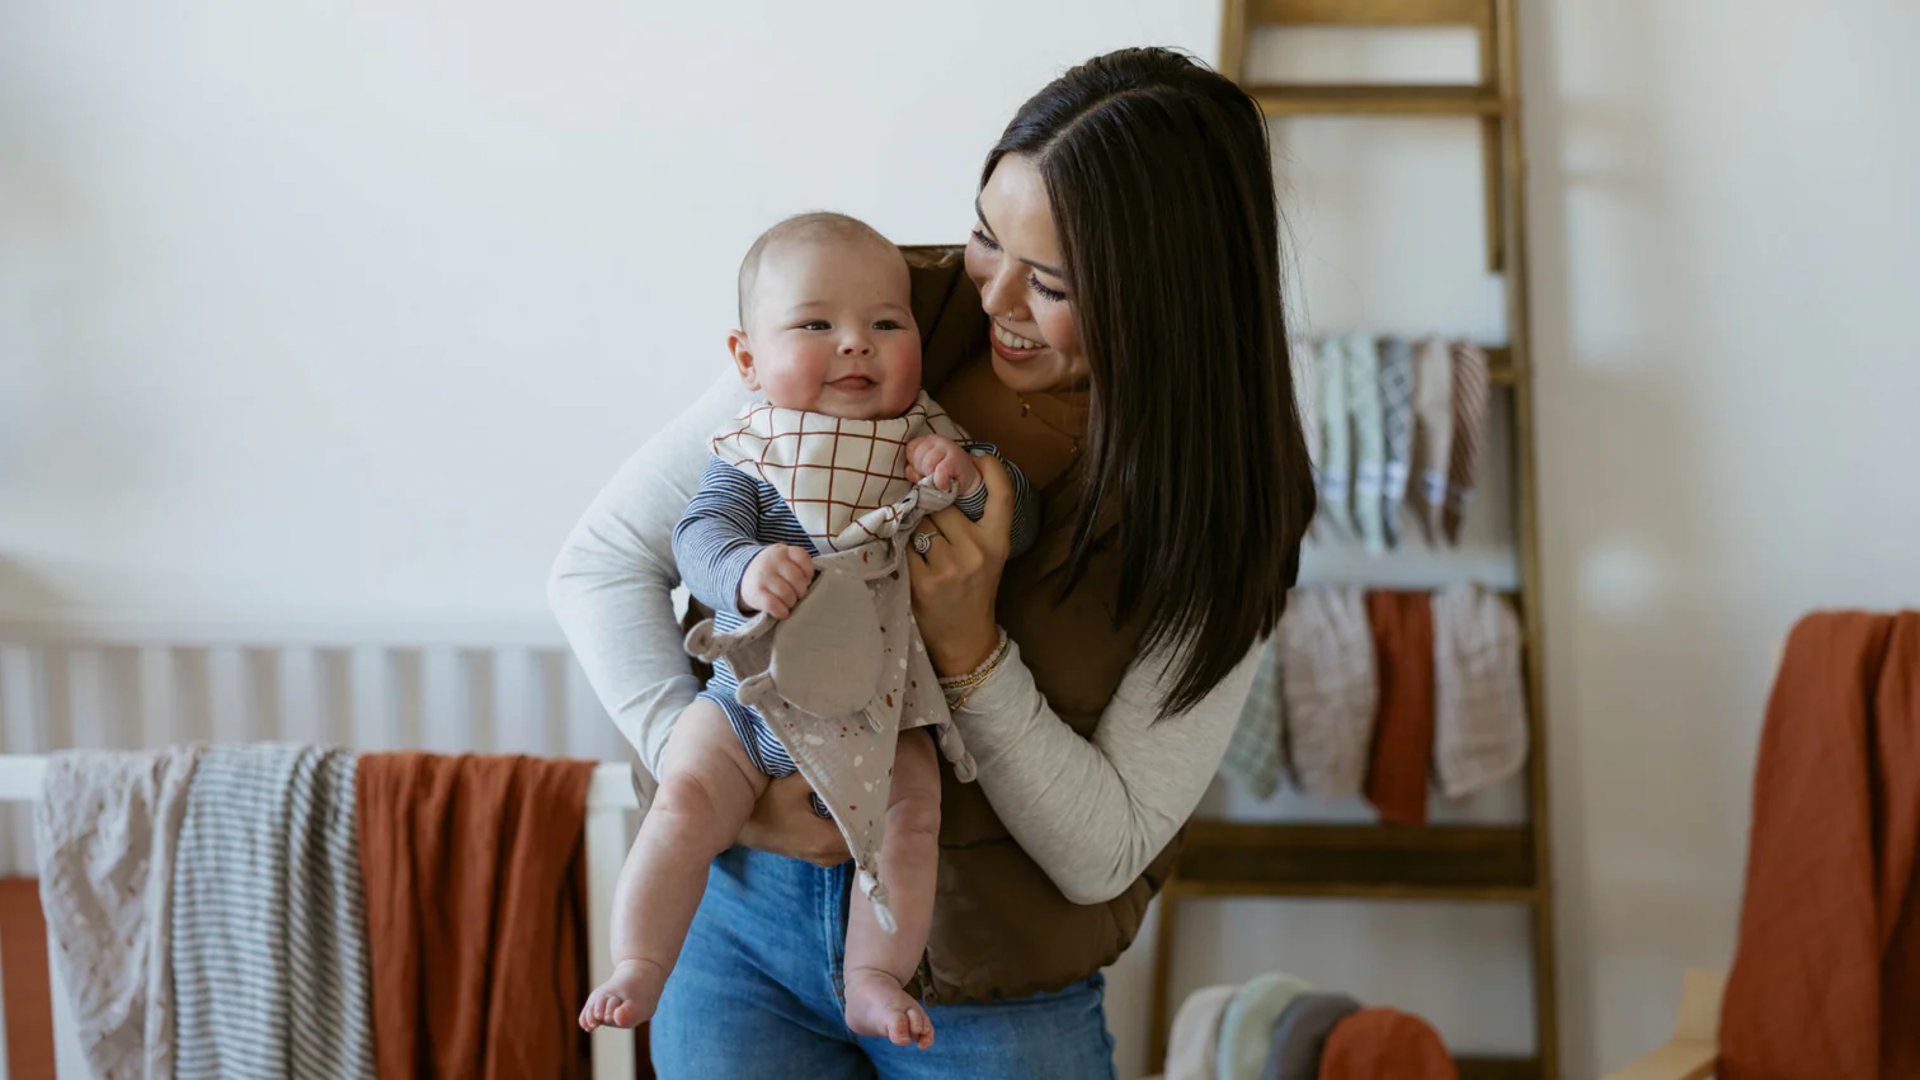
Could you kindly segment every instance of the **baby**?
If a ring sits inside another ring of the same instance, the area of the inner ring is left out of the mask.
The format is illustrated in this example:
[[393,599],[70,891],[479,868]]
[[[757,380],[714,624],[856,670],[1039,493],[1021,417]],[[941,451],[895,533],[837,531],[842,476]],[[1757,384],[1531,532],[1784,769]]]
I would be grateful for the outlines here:
[[[722,637],[760,620],[790,620],[816,586],[815,558],[884,543],[926,510],[949,500],[977,521],[987,508],[986,486],[960,431],[921,390],[921,339],[911,310],[909,272],[898,249],[865,224],[838,214],[807,214],[780,223],[757,239],[742,263],[739,284],[741,329],[729,335],[729,348],[744,385],[762,396],[716,439],[703,482],[674,531],[675,556],[691,593],[716,613],[713,630]],[[659,789],[621,873],[613,913],[614,975],[592,993],[580,1017],[582,1027],[637,1025],[651,1017],[701,899],[711,859],[732,845],[769,780],[796,772],[796,759],[760,710],[741,703],[746,685],[724,658],[707,690],[682,714],[662,755]],[[913,726],[928,718],[901,713],[876,867],[863,866],[851,902],[844,973],[845,1021],[852,1032],[926,1048],[934,1039],[931,1021],[905,988],[920,963],[932,916],[941,784],[933,739]],[[872,692],[867,671],[881,671],[877,637],[870,666],[836,663],[815,682],[842,682],[825,696],[859,697]],[[1014,551],[1027,547],[1037,524],[1024,479],[1009,466],[1016,492]],[[894,640],[932,682],[916,630]],[[825,792],[816,753],[797,763],[817,791]],[[949,758],[964,758],[949,726],[937,727]],[[891,598],[905,608],[904,574],[895,573]],[[811,437],[825,464],[800,449]],[[902,697],[915,693],[889,668]],[[842,725],[840,738],[868,734]],[[970,779],[970,761],[956,772]]]

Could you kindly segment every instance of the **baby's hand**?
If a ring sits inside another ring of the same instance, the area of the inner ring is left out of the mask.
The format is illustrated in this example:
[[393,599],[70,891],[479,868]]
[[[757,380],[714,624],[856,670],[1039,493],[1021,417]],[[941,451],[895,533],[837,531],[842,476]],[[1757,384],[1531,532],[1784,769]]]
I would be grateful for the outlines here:
[[935,487],[960,495],[969,494],[983,482],[979,469],[970,455],[953,440],[937,435],[925,435],[911,441],[907,446],[908,478],[916,483],[924,481]]
[[780,620],[789,617],[793,607],[807,592],[812,582],[813,568],[810,552],[798,546],[777,544],[766,547],[748,564],[740,588],[740,604],[742,611],[749,614],[763,610]]

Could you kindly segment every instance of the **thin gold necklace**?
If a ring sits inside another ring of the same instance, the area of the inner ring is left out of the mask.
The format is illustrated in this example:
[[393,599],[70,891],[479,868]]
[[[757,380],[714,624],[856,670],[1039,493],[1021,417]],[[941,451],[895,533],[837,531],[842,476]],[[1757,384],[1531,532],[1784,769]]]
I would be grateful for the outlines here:
[[1023,393],[1017,393],[1020,403],[1020,414],[1023,419],[1031,419],[1054,434],[1067,440],[1070,445],[1070,453],[1077,455],[1082,449],[1082,433],[1063,429],[1050,421],[1043,415],[1034,412],[1028,396]]

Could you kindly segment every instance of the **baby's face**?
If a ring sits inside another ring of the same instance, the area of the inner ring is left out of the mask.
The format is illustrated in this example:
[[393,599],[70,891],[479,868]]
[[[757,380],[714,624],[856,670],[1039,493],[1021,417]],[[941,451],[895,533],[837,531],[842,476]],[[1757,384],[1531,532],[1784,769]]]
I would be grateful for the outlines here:
[[746,384],[776,406],[820,412],[849,419],[885,419],[899,416],[917,399],[921,378],[921,339],[909,305],[910,285],[907,268],[897,251],[876,242],[854,241],[791,241],[766,251],[753,293],[744,340],[735,340],[735,357]]

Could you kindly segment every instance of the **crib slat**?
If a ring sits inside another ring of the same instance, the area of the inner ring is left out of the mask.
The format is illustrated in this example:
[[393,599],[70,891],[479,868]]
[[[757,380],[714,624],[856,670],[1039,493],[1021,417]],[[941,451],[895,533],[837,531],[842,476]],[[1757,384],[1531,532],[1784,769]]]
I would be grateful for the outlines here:
[[436,646],[423,650],[421,663],[422,679],[423,748],[440,753],[453,753],[476,748],[472,730],[472,693],[464,658],[455,648]]
[[79,749],[105,749],[115,745],[111,730],[111,720],[107,713],[107,665],[103,649],[86,646],[74,646],[68,651],[66,672],[71,738],[71,747]]
[[60,948],[50,931],[48,938],[48,967],[50,987],[56,1074],[58,1078],[80,1080],[91,1075],[79,1039],[76,1020],[60,968]]
[[359,647],[352,650],[348,667],[351,692],[351,744],[362,752],[397,749],[401,744],[398,735],[397,710],[394,706],[391,654],[385,649],[378,647]]
[[545,727],[547,743],[551,753],[561,756],[572,756],[571,735],[568,724],[566,693],[566,664],[569,658],[565,654],[544,648],[533,655],[536,707]]
[[[45,750],[48,720],[43,648],[25,645],[0,645],[0,735],[4,735],[4,750],[11,754],[34,754]],[[32,875],[35,849],[31,811],[21,806],[10,806],[3,811],[7,826],[3,837],[5,850],[0,855],[8,872],[21,875]]]
[[538,658],[534,652],[525,648],[507,647],[494,650],[492,658],[493,671],[492,706],[496,744],[499,752],[545,755],[558,748],[550,744],[550,733],[554,726],[549,723],[536,692],[539,683]]
[[568,655],[565,665],[565,720],[567,735],[567,752],[574,756],[604,761],[625,760],[631,752],[626,748],[625,741],[609,718],[577,661]]
[[214,646],[207,649],[207,689],[211,740],[218,743],[233,743],[256,741],[266,730],[264,719],[250,715],[250,682],[244,649],[232,646]]
[[[628,849],[627,812],[616,806],[596,806],[590,798],[586,826],[589,921],[590,979],[595,986],[612,975],[610,918],[615,885]],[[592,1063],[594,1080],[628,1080],[635,1075],[635,1040],[631,1031],[602,1026],[592,1036]]]
[[0,731],[4,732],[6,753],[35,753],[45,749],[44,742],[46,699],[41,682],[44,670],[41,665],[42,649],[25,645],[0,645]]
[[315,650],[289,645],[278,650],[278,675],[280,730],[287,739],[304,743],[325,745],[332,741],[325,724],[325,713],[318,656]]
[[139,713],[138,734],[143,746],[152,748],[192,741],[180,728],[177,692],[176,654],[172,648],[164,645],[141,647],[138,656],[138,703]]

